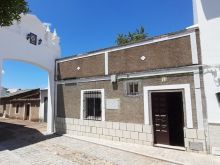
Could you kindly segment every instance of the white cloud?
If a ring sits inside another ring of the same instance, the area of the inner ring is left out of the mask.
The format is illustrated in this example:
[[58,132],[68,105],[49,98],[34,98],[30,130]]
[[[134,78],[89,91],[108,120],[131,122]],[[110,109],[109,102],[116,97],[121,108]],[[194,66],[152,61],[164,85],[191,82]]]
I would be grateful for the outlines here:
[[5,72],[6,71],[2,70],[2,74],[5,74]]

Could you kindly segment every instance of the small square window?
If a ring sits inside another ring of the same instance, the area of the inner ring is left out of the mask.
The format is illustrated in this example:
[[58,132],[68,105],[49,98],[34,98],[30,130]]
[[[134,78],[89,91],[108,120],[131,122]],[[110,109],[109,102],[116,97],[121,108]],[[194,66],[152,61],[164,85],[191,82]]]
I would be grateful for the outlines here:
[[140,94],[139,88],[140,84],[139,81],[134,81],[130,82],[127,82],[126,85],[126,94],[131,96],[135,96]]

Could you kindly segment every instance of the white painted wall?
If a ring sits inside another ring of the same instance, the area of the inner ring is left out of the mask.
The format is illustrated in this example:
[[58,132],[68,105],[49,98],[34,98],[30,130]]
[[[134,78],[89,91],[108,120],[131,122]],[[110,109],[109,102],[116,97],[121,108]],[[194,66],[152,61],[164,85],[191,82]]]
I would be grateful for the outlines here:
[[44,121],[45,116],[44,115],[44,98],[47,97],[48,97],[48,90],[46,89],[42,90],[40,90],[40,104],[39,115],[39,119],[40,121]]
[[[4,60],[16,60],[26,62],[37,66],[47,71],[48,71],[48,85],[49,88],[48,93],[48,132],[51,133],[54,131],[54,127],[53,123],[54,117],[54,77],[55,59],[60,58],[60,50],[59,39],[56,35],[56,33],[51,33],[49,27],[46,27],[37,17],[33,15],[28,14],[26,15],[22,15],[22,18],[20,22],[14,22],[13,26],[8,27],[4,27],[0,28],[0,64]],[[42,39],[42,45],[34,45],[30,44],[26,37],[30,32],[37,34],[38,38]],[[0,75],[0,81],[2,80]],[[0,72],[1,74],[1,67]]]
[[220,56],[220,48],[219,44],[220,38],[220,30],[219,32],[220,24],[220,9],[219,11],[220,1],[218,0],[193,0],[196,2],[194,2],[196,10],[194,13],[195,24],[198,24],[200,29],[201,37],[201,42],[203,57],[203,63],[212,65],[215,64],[219,64]]
[[[220,69],[219,71],[220,63],[220,11],[219,7],[220,5],[220,1],[218,0],[193,0],[194,10],[194,24],[197,24],[200,30],[201,45],[202,57],[202,61],[204,65],[208,65],[208,69],[205,71],[204,76],[205,91],[207,107],[208,121],[210,123],[220,123],[220,108],[217,101],[215,93],[219,91],[220,91],[220,83],[219,85],[220,79]],[[212,70],[214,71],[209,71]]]

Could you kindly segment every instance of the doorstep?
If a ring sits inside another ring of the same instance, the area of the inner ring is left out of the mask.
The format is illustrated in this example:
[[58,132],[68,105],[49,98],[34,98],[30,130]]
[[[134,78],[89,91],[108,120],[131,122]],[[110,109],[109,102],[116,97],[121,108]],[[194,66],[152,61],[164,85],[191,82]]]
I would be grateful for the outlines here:
[[184,147],[175,146],[160,144],[154,144],[155,147],[159,147],[163,148],[172,149],[184,151],[186,151],[186,148]]
[[76,139],[93,143],[121,150],[128,152],[129,152],[156,159],[176,164],[199,165],[208,165],[206,164],[219,165],[220,163],[220,156],[216,156],[203,154],[189,152],[177,150],[169,149],[143,145],[127,143],[123,142],[113,141],[102,139],[95,138],[83,136],[64,134],[64,136]]

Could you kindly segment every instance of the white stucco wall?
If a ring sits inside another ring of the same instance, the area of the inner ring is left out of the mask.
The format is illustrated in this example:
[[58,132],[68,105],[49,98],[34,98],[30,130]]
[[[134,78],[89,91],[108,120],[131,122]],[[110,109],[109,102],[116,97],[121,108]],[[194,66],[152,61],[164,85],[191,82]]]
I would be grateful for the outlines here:
[[43,115],[45,114],[44,111],[45,111],[44,106],[44,98],[47,97],[48,97],[48,90],[46,89],[42,90],[40,92],[40,102],[39,117],[40,121],[44,121],[45,116]]
[[213,75],[212,73],[208,73],[204,74],[204,79],[205,91],[207,107],[208,122],[211,123],[220,123],[220,109],[219,104],[217,100],[216,93],[219,92],[220,92],[220,88],[214,80]]
[[[58,58],[60,57],[60,53],[59,38],[49,31],[37,17],[33,15],[26,15],[22,17],[21,22],[15,22],[13,26],[0,28],[0,37],[1,35],[0,44],[1,45],[0,58],[2,60],[7,59],[17,60],[27,62],[40,67],[48,71],[53,71],[54,69],[54,59]],[[26,39],[26,35],[31,32],[35,34],[40,38],[42,39],[42,44],[40,45],[34,45],[29,43],[29,40]]]
[[216,97],[216,93],[220,91],[220,69],[219,71],[220,63],[220,9],[219,11],[220,1],[218,0],[193,0],[194,10],[194,24],[197,24],[200,30],[201,45],[202,57],[202,63],[207,66],[205,70],[204,77],[205,92],[206,98],[207,107],[208,123],[220,123],[220,108]]

